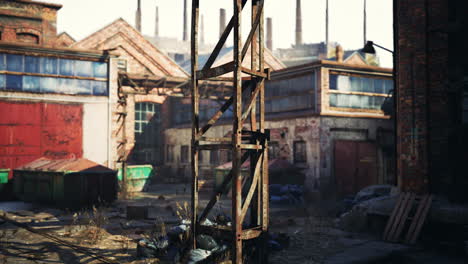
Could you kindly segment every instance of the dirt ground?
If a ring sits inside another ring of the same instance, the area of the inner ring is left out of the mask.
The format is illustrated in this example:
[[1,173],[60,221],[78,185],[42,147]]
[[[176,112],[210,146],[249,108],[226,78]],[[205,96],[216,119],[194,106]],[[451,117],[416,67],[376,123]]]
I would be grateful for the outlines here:
[[[0,220],[0,264],[7,263],[29,264],[34,263],[65,263],[69,264],[86,263],[92,264],[99,263],[164,263],[155,259],[137,260],[136,241],[149,236],[163,221],[167,228],[180,222],[177,212],[177,204],[190,204],[190,192],[188,186],[173,184],[152,186],[148,191],[134,194],[130,199],[117,201],[111,206],[72,212],[57,209],[50,206],[17,202],[13,203],[0,203],[0,210],[9,211],[8,217],[15,221],[26,224],[35,229],[60,240],[54,241],[50,238],[39,235]],[[348,233],[334,227],[335,218],[312,205],[277,206],[271,203],[270,210],[270,233],[284,233],[290,238],[289,246],[279,251],[270,252],[269,259],[271,264],[296,263],[326,263],[330,257],[344,252],[354,246],[363,244],[374,239],[367,235]],[[147,220],[127,220],[126,209],[128,205],[144,205],[150,208]],[[226,211],[230,208],[230,199],[222,199],[214,209],[214,213]],[[208,196],[201,196],[201,207],[207,202]],[[101,259],[95,257],[100,255]]]

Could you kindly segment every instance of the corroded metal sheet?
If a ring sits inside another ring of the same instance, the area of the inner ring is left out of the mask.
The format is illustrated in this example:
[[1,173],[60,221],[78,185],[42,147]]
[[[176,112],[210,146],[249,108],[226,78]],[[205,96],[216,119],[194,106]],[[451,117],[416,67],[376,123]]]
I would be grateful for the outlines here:
[[78,158],[82,156],[82,122],[83,116],[82,105],[74,104],[27,103],[15,102],[0,102],[0,168],[8,168],[13,169],[43,156],[53,159]]

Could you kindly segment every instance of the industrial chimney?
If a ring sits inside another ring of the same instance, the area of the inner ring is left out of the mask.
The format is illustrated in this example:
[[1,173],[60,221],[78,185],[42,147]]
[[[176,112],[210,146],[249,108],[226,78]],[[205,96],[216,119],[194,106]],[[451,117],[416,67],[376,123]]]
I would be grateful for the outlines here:
[[266,41],[266,45],[269,50],[273,51],[273,37],[272,18],[268,17],[267,20],[267,32]]
[[366,0],[364,0],[363,23],[363,30],[364,46],[367,42],[367,7]]
[[141,32],[141,0],[138,0],[138,4],[136,14],[136,21],[135,26],[138,31]]
[[201,15],[201,19],[200,32],[200,44],[204,44],[205,42],[205,38],[204,34],[205,36],[204,25],[204,17],[205,16]]
[[159,13],[158,6],[156,6],[155,21],[155,37],[159,37]]
[[301,4],[301,0],[296,0],[296,46],[298,46],[302,45],[302,17]]
[[343,63],[344,59],[344,50],[342,46],[341,45],[337,45],[339,46],[336,46],[336,61],[340,63]]
[[325,32],[326,30],[326,40],[325,40],[327,48],[327,52],[328,54],[329,37],[329,2],[330,1],[326,0],[326,22],[325,20],[326,27]]
[[224,31],[226,27],[226,10],[222,8],[220,9],[219,32],[219,36],[221,37],[224,32]]
[[187,23],[188,19],[187,14],[187,0],[184,0],[184,4],[183,21],[183,41],[188,41],[188,36]]

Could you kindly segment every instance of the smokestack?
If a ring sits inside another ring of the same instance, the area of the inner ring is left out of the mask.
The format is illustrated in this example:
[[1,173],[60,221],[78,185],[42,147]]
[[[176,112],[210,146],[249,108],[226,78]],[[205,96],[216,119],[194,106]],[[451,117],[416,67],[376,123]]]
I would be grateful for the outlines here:
[[204,33],[205,35],[204,28],[204,17],[205,16],[201,15],[200,36],[200,43],[203,44],[205,43],[205,38]]
[[301,7],[301,0],[296,0],[296,46],[302,45],[302,17],[301,12],[302,14]]
[[141,32],[141,2],[142,1],[138,0],[138,4],[136,14],[136,21],[135,26],[138,31]]
[[364,46],[367,42],[367,9],[366,0],[364,0],[364,6],[363,23],[363,30]]
[[330,1],[326,0],[326,38],[325,42],[326,42],[327,49],[328,51],[329,37],[329,2]]
[[340,45],[339,44],[336,48],[336,58],[337,62],[342,63],[344,59],[344,51],[342,46]]
[[226,27],[226,10],[222,8],[220,9],[219,32],[219,36],[221,37],[222,33],[223,34]]
[[155,37],[159,37],[159,13],[158,6],[156,6],[155,21]]
[[187,16],[187,0],[184,0],[184,4],[183,21],[183,41],[188,41],[188,37],[187,24],[188,17]]
[[272,18],[268,17],[270,18],[267,18],[267,32],[266,41],[266,45],[269,50],[273,51],[273,40],[272,35],[273,37],[272,26]]

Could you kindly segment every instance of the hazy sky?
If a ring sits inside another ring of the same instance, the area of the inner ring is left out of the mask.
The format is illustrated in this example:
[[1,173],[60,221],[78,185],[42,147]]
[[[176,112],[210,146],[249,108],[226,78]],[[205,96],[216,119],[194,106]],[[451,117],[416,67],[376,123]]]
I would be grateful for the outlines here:
[[[58,32],[66,31],[77,40],[81,39],[121,17],[134,26],[137,0],[47,0],[46,2],[60,3],[64,6],[58,13]],[[357,49],[363,46],[363,0],[329,0],[330,41],[337,41],[346,49]],[[145,35],[154,35],[155,7],[159,5],[159,31],[161,36],[172,37],[181,39],[183,26],[183,0],[142,0],[142,30]],[[266,0],[265,17],[273,17],[273,42],[274,48],[288,48],[295,42],[295,10],[296,0]],[[367,39],[393,50],[393,27],[392,0],[367,0]],[[308,43],[320,42],[325,40],[325,6],[326,0],[302,0],[303,34],[303,42]],[[233,7],[232,0],[200,0],[201,13],[204,17],[205,25],[205,38],[207,43],[216,43],[219,33],[219,7],[227,10],[227,22],[232,14]],[[377,50],[380,57],[382,66],[392,67],[392,57],[390,53],[381,50]],[[250,23],[250,8],[245,8],[243,14],[243,37],[248,34]],[[188,13],[190,17],[191,0],[188,0],[189,4]]]

